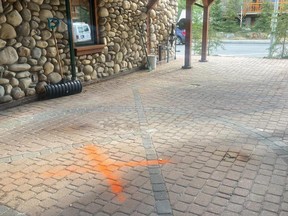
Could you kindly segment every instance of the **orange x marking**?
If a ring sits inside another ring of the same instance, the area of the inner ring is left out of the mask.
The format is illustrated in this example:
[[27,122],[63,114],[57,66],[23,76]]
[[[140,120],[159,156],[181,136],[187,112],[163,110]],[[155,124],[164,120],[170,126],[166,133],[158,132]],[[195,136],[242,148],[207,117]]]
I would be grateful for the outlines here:
[[112,165],[106,162],[108,157],[100,152],[94,145],[89,145],[84,147],[85,152],[89,161],[89,164],[93,166],[92,168],[87,168],[74,165],[67,166],[65,169],[57,170],[50,170],[44,173],[43,172],[43,176],[47,178],[54,177],[64,177],[76,172],[78,173],[99,172],[106,178],[109,185],[110,185],[111,191],[117,195],[119,201],[124,202],[126,198],[122,195],[123,189],[122,185],[118,177],[114,172],[121,167],[131,167],[142,166],[157,165],[164,164],[170,162],[167,160],[150,160],[138,161],[120,162],[116,162]]

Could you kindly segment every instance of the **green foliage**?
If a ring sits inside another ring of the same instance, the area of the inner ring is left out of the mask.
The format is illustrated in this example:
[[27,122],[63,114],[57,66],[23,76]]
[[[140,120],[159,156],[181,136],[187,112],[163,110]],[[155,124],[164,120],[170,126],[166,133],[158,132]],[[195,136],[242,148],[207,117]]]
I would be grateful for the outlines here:
[[79,17],[81,22],[90,23],[90,14],[88,9],[84,7],[80,6],[79,9]]
[[[226,0],[225,4],[220,0],[215,0],[211,6],[210,11],[209,31],[208,38],[209,42],[208,43],[208,54],[212,52],[220,46],[221,48],[222,44],[221,39],[218,33],[221,32],[234,33],[240,30],[239,21],[237,18],[241,9],[242,1],[236,0]],[[193,47],[193,51],[198,54],[201,52],[202,44],[203,8],[194,5],[192,12],[192,27]],[[178,10],[179,14],[183,9],[186,9],[186,0],[178,0]],[[200,5],[203,1],[197,1]]]
[[197,54],[201,53],[202,37],[202,29],[203,21],[202,23],[203,15],[202,8],[195,6],[193,6],[192,17],[192,28],[193,46],[193,51]]
[[182,10],[186,8],[186,0],[178,0],[178,16],[179,16]]
[[[223,0],[215,0],[211,7],[210,14],[209,32],[208,53],[220,46],[222,46],[220,38],[217,33],[220,32],[235,33],[240,31],[239,20],[238,20],[241,4],[244,2],[240,0],[225,0],[225,4]],[[281,12],[280,12],[278,17],[277,26],[275,32],[271,32],[271,23],[273,11],[273,5],[270,0],[263,0],[262,12],[260,16],[256,20],[253,30],[259,33],[272,34],[275,38],[274,42],[270,48],[273,57],[288,58],[288,45],[286,45],[288,40],[288,13],[282,12],[284,11],[288,12],[288,4],[285,9]],[[194,5],[192,13],[193,13],[193,17],[192,22],[193,49],[195,53],[201,53],[202,31],[202,9]],[[186,0],[178,0],[178,5],[179,13],[186,8]],[[202,0],[197,2],[201,4]]]
[[[211,6],[210,17],[209,25],[208,42],[208,56],[210,52],[211,53],[220,46],[221,48],[222,44],[220,37],[216,33],[222,30],[222,19],[218,17],[220,16],[218,15],[222,13],[221,6],[221,2],[220,0],[216,0],[214,4]],[[192,20],[193,24],[192,28],[193,42],[193,49],[196,54],[200,54],[201,53],[202,45],[202,38],[203,16],[203,8],[193,6],[193,18]]]
[[222,7],[221,0],[215,0],[211,7],[210,12],[209,34],[208,43],[208,54],[211,53],[219,47],[223,47],[220,36],[219,36],[218,32],[222,32],[223,31],[222,16],[223,12]]
[[225,9],[223,12],[223,16],[222,27],[223,25],[222,31],[225,32],[230,33],[234,33],[240,30],[240,25],[239,27],[237,16],[238,18],[238,14],[240,11],[241,6],[239,0],[227,0],[226,4],[225,5]]
[[272,2],[265,2],[262,7],[262,12],[256,21],[254,26],[253,28],[254,30],[259,32],[270,33],[271,29],[271,22],[273,11],[273,4],[270,3]]
[[[287,43],[288,37],[288,14],[283,12],[281,12],[278,17],[276,30],[274,35],[275,37],[275,41],[270,48],[271,50],[272,56],[277,57],[284,58],[288,58],[288,47]],[[287,7],[286,10],[288,9]]]
[[212,6],[211,5],[210,18],[210,28],[218,32],[222,32],[223,30],[223,12],[222,7],[221,0],[215,0]]
[[[262,10],[262,12],[256,21],[255,26],[254,24],[253,30],[269,34],[272,38],[273,44],[272,43],[269,49],[270,51],[269,57],[286,58],[288,58],[288,48],[286,44],[287,43],[288,35],[288,14],[286,13],[288,9],[287,5],[276,15],[274,11],[274,4],[267,0],[263,3]],[[272,22],[277,24],[276,25],[276,29],[272,28],[271,27]]]

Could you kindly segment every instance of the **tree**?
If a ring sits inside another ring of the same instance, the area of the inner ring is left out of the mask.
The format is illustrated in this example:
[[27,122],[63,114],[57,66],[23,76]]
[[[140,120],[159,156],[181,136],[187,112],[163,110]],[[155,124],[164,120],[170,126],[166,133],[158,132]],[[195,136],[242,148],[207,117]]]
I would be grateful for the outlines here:
[[203,16],[203,10],[201,7],[193,5],[192,18],[192,29],[193,45],[193,49],[194,53],[198,53],[197,54],[201,53],[202,43],[202,34]]
[[277,22],[277,25],[275,33],[275,40],[274,44],[272,44],[270,48],[271,50],[272,56],[283,58],[288,58],[288,48],[286,44],[287,43],[288,35],[288,14],[285,12],[283,12],[288,10],[288,9],[287,5],[279,14]]
[[[211,5],[210,12],[209,28],[208,39],[208,55],[220,46],[222,46],[221,39],[218,34],[218,32],[222,31],[222,24],[223,20],[218,16],[222,14],[222,11],[221,0],[217,0]],[[202,43],[202,38],[203,16],[203,10],[202,8],[198,6],[194,6],[193,11],[193,18],[192,20],[193,24],[192,28],[193,38],[193,42],[194,46],[193,48],[194,52],[198,54],[201,53]]]
[[[217,0],[211,5],[210,15],[208,41],[208,54],[210,53],[218,47],[223,45],[222,44],[220,38],[217,33],[223,31],[224,22],[222,18],[223,13],[221,0]],[[192,27],[193,47],[193,51],[198,54],[201,52],[202,44],[202,38],[203,16],[203,8],[200,7],[196,5],[193,6],[192,15]],[[178,0],[178,10],[183,11],[181,10],[186,8],[185,0]],[[198,5],[201,5],[202,1],[197,1]]]
[[210,28],[218,32],[222,32],[223,30],[223,13],[221,0],[215,0],[211,7],[210,16]]
[[223,32],[223,21],[222,16],[223,12],[222,7],[221,0],[215,0],[211,7],[210,14],[209,33],[208,50],[208,54],[212,52],[218,48],[219,46],[222,47],[223,47],[223,43],[222,45],[221,39],[218,33],[221,32]]
[[79,18],[81,22],[90,23],[90,19],[89,10],[86,8],[82,6],[80,6],[79,9]]
[[225,9],[223,13],[223,32],[227,32],[232,33],[236,32],[241,29],[240,28],[238,24],[238,19],[237,19],[239,11],[241,10],[241,1],[237,0],[227,0],[225,5]]
[[262,11],[255,23],[254,27],[253,28],[254,30],[259,32],[270,33],[271,31],[271,22],[273,10],[273,4],[270,2],[265,1],[262,7]]
[[186,0],[178,0],[178,16],[179,16],[182,10],[186,8]]

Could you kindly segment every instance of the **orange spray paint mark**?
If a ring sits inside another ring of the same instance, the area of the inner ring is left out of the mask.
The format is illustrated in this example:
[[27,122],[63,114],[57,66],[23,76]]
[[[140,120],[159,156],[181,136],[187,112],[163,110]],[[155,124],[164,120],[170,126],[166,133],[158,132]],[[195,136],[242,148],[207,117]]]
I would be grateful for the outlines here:
[[84,149],[86,153],[89,160],[92,161],[96,161],[100,162],[100,163],[96,165],[95,169],[96,169],[104,175],[108,182],[110,186],[112,192],[118,195],[118,198],[120,202],[119,194],[121,194],[123,190],[123,188],[121,183],[119,180],[118,176],[112,171],[108,169],[108,165],[103,162],[107,159],[107,157],[102,155],[97,149],[95,146],[89,145],[91,146],[85,146]]
[[112,192],[117,195],[119,201],[123,203],[126,199],[122,192],[123,192],[123,188],[119,177],[115,174],[115,170],[119,169],[121,167],[126,167],[147,166],[165,164],[169,162],[168,160],[149,160],[139,161],[119,162],[115,162],[112,164],[113,160],[111,163],[107,162],[108,156],[100,152],[96,147],[92,145],[84,146],[84,150],[87,157],[87,160],[92,168],[86,168],[75,165],[68,166],[64,169],[55,171],[53,170],[48,171],[42,174],[43,177],[48,178],[54,177],[59,178],[67,176],[73,173],[80,173],[99,172],[106,178]]

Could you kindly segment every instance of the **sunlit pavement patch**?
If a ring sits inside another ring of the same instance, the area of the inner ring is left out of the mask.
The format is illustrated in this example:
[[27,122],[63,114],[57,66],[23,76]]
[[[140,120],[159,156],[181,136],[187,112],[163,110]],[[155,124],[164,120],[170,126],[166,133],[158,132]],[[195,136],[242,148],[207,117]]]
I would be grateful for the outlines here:
[[119,202],[123,202],[127,199],[122,195],[123,189],[122,182],[120,177],[115,174],[115,171],[122,167],[127,167],[148,166],[165,164],[169,162],[168,160],[152,160],[136,161],[120,162],[116,162],[112,165],[105,162],[107,160],[107,156],[99,151],[97,147],[93,145],[88,145],[83,147],[84,153],[85,151],[86,159],[94,166],[90,168],[80,167],[82,166],[72,165],[68,166],[64,169],[56,171],[52,169],[45,172],[41,175],[45,178],[58,177],[62,178],[76,172],[79,173],[96,173],[94,172],[100,173],[105,177],[109,185],[112,192],[117,195]]

